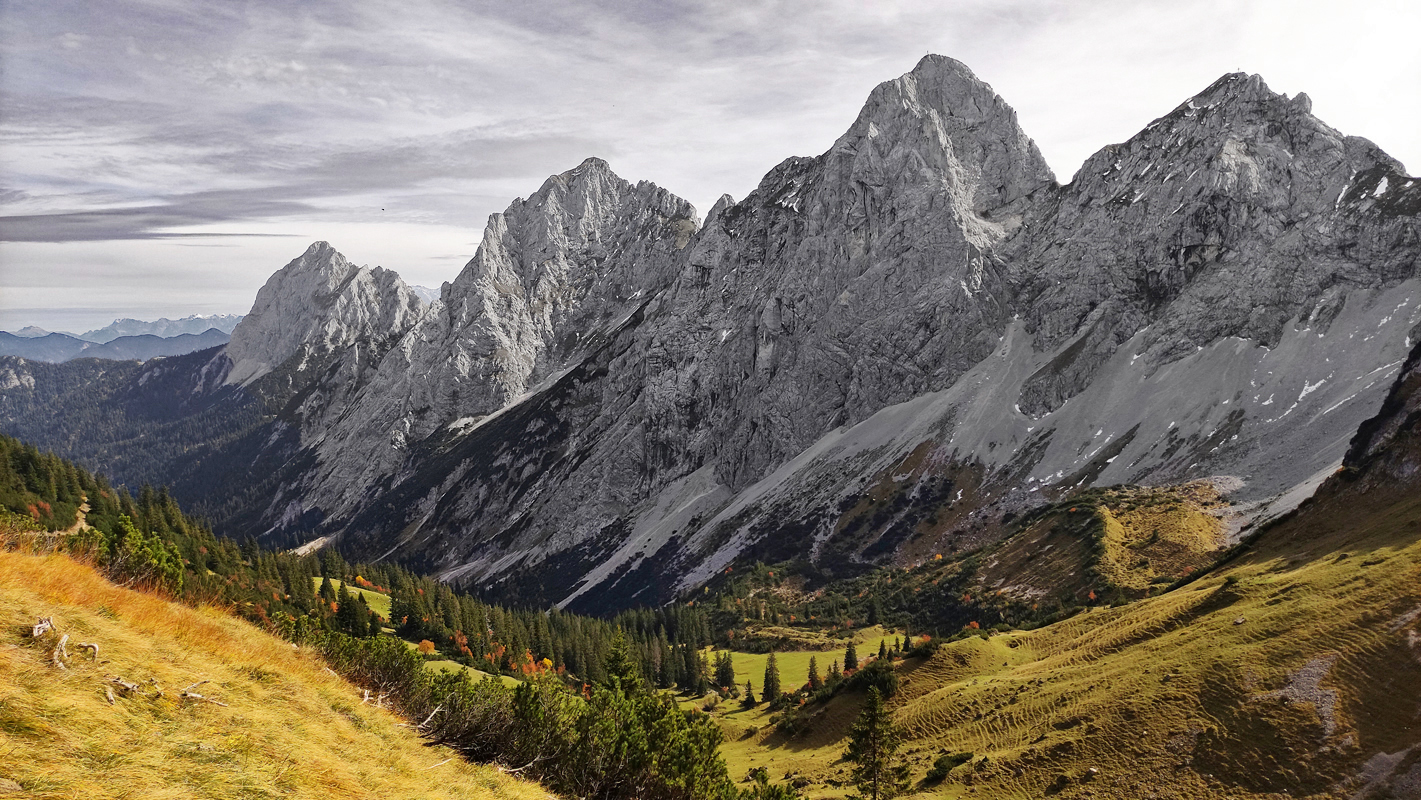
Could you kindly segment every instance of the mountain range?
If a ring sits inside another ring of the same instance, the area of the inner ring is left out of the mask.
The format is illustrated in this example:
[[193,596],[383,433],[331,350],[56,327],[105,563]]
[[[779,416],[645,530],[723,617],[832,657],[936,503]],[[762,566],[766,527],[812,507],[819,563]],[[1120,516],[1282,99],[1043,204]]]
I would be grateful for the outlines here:
[[243,315],[193,315],[176,320],[163,318],[153,321],[144,321],[128,318],[117,319],[110,325],[81,334],[48,331],[36,326],[27,326],[15,332],[0,331],[0,355],[57,363],[77,358],[96,358],[108,360],[144,360],[161,356],[180,355],[225,344]]
[[1257,75],[1227,74],[1123,143],[1104,147],[1062,186],[1005,102],[958,61],[928,55],[910,73],[877,86],[848,130],[821,156],[785,159],[742,201],[723,196],[701,221],[691,204],[648,182],[628,183],[594,157],[491,216],[474,259],[428,303],[391,271],[358,267],[322,241],[274,274],[224,346],[138,365],[0,359],[0,428],[128,482],[160,482],[227,533],[257,535],[274,544],[334,543],[356,559],[394,559],[503,599],[602,610],[668,601],[747,561],[793,561],[830,578],[974,550],[1016,534],[1022,516],[1079,487],[1203,482],[1224,497],[1222,547],[1295,507],[1340,466],[1359,425],[1376,415],[1421,332],[1421,183],[1368,140],[1340,134],[1312,115],[1309,98],[1274,94]]
[[124,335],[101,343],[81,339],[62,333],[47,333],[36,336],[21,336],[0,330],[0,354],[33,360],[57,363],[79,358],[95,358],[107,360],[144,360],[161,356],[180,355],[225,344],[231,336],[216,328],[209,328],[200,333],[183,333],[165,337],[152,334]]

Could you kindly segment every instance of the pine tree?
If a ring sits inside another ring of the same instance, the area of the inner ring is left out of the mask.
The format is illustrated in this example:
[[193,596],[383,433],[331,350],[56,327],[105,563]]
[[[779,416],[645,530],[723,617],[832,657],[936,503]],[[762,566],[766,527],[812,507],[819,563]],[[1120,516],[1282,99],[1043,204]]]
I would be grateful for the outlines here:
[[319,597],[327,603],[336,601],[336,593],[329,576],[323,578],[319,591]]
[[630,693],[641,688],[641,677],[639,668],[631,652],[631,647],[623,631],[619,629],[613,638],[604,665],[608,683],[620,686],[622,690]]
[[755,698],[751,682],[747,680],[745,688],[745,692],[741,702],[742,707],[747,709],[752,708],[758,704]]
[[818,670],[816,657],[811,656],[808,669],[807,681],[811,692],[816,692],[823,687],[823,680],[820,675]]
[[710,679],[711,668],[707,657],[704,652],[700,652],[696,659],[697,667],[695,678],[694,691],[697,696],[704,696],[710,693]]
[[845,653],[843,668],[845,672],[856,670],[858,669],[858,659],[854,643],[850,641],[847,646]]
[[736,679],[732,655],[727,651],[723,651],[716,656],[715,681],[715,686],[728,688],[735,685]]
[[840,669],[838,659],[832,662],[828,675],[829,684],[836,684],[843,679],[842,669]]
[[878,653],[878,658],[883,659],[887,657],[888,653],[886,645],[886,640],[882,639],[880,641],[880,647]]
[[771,652],[767,659],[762,689],[762,695],[766,702],[773,704],[779,700],[781,694],[780,677],[775,653]]
[[899,794],[908,787],[909,768],[896,757],[902,736],[876,687],[869,687],[866,705],[851,730],[849,743],[843,758],[854,763],[851,778],[866,800],[887,800]]

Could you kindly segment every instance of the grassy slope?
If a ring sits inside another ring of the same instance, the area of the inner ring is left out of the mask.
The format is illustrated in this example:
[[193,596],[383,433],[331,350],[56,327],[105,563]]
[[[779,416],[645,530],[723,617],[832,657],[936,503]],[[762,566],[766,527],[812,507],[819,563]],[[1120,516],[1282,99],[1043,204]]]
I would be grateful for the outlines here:
[[[547,796],[539,787],[463,761],[444,748],[428,748],[390,713],[361,703],[361,693],[326,670],[318,659],[217,610],[189,608],[114,586],[88,568],[64,557],[0,553],[0,754],[0,776],[20,783],[35,798],[527,798]],[[100,660],[77,654],[64,672],[48,663],[54,637],[30,640],[29,628],[39,616],[52,616],[61,632],[71,633],[70,653],[78,641],[99,643]],[[111,707],[102,690],[111,674],[142,684],[156,678],[164,698],[121,697]],[[182,688],[199,680],[211,680],[196,691],[230,704],[226,707],[175,699]]]
[[[832,662],[837,661],[842,665],[847,638],[834,650],[797,650],[775,652],[783,690],[788,691],[802,686],[807,680],[809,660],[815,658],[821,677],[827,675]],[[762,688],[768,653],[749,653],[731,650],[737,683],[742,687],[748,679],[752,683],[757,696]],[[894,638],[902,636],[902,630],[889,630],[878,625],[855,630],[853,637],[857,653],[860,658],[876,655],[880,641],[885,640],[891,649]],[[710,651],[714,665],[714,651]]]
[[[917,780],[941,752],[969,750],[989,760],[956,769],[945,783],[917,790],[941,797],[1176,797],[1349,796],[1367,782],[1356,778],[1367,760],[1389,753],[1406,773],[1421,753],[1421,497],[1402,494],[1363,505],[1347,495],[1320,498],[1306,513],[1270,531],[1246,555],[1192,586],[1115,609],[1096,609],[1044,629],[952,643],[929,661],[903,664],[904,689],[893,702]],[[847,766],[837,762],[860,699],[842,695],[822,710],[811,731],[790,741],[773,732],[764,709],[719,715],[728,737],[723,751],[737,780],[753,765],[767,764],[776,780],[787,774],[808,777],[810,797],[842,795],[832,782],[846,780]],[[1100,771],[1092,781],[1083,780],[1091,767]]]
[[[352,585],[347,588],[353,594],[359,594],[364,596],[368,608],[385,620],[390,620],[391,600],[389,595],[362,588],[358,586]],[[343,581],[336,579],[331,579],[333,587],[339,592]],[[322,580],[318,577],[312,579],[314,587],[319,590]]]

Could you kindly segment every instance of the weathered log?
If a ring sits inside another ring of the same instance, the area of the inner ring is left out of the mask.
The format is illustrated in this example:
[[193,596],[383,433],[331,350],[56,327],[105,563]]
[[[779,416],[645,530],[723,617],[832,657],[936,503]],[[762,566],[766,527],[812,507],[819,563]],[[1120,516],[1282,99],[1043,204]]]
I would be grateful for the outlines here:
[[99,645],[96,643],[79,643],[77,646],[78,649],[87,649],[91,651],[91,659],[96,661],[99,651]]
[[107,701],[111,705],[115,705],[115,697],[111,687],[105,686],[104,688]]
[[66,665],[62,661],[68,658],[66,645],[70,634],[64,634],[60,639],[53,652],[52,657],[53,662],[58,669],[67,669]]
[[52,617],[39,618],[38,623],[32,627],[32,638],[37,638],[41,636],[47,631],[54,627]]

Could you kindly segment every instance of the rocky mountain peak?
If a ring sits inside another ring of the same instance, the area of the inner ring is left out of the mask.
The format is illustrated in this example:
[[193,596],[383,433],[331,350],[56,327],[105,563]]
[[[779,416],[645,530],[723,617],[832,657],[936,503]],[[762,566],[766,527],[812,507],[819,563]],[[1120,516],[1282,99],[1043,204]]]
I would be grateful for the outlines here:
[[914,151],[926,166],[940,168],[952,175],[974,212],[979,213],[1007,206],[1055,179],[1035,143],[1020,129],[1014,110],[961,62],[937,54],[923,57],[912,71],[874,88],[854,124],[835,145],[833,152],[863,153],[867,144],[883,154],[897,147]]
[[233,365],[226,382],[245,385],[255,381],[297,355],[329,354],[358,341],[382,343],[402,334],[419,315],[425,304],[392,270],[354,266],[328,243],[320,240],[271,276],[258,293],[251,311],[234,330],[225,352]]

